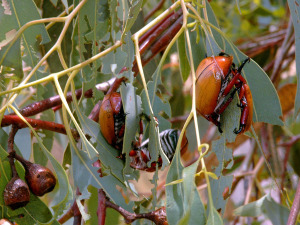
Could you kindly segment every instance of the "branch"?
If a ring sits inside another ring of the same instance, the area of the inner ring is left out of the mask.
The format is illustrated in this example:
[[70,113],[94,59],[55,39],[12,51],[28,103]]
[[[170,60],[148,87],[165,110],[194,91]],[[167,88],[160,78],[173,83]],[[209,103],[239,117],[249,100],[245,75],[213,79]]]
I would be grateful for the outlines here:
[[[33,127],[39,129],[44,129],[52,131],[63,134],[66,134],[65,126],[64,125],[53,122],[45,121],[37,119],[33,119],[31,118],[25,117],[26,121]],[[16,126],[20,129],[28,127],[26,123],[19,117],[16,115],[4,115],[4,116],[1,123],[1,127],[12,125],[12,124]],[[75,140],[79,140],[80,137],[78,132],[76,130],[72,129],[71,131],[73,136]]]
[[98,206],[97,213],[98,221],[98,225],[103,225],[105,224],[106,212],[106,200],[107,202],[106,196],[103,190],[104,189],[99,189],[98,194]]
[[156,12],[160,9],[161,9],[165,1],[166,0],[161,0],[149,13],[145,16],[144,21],[145,22]]
[[162,207],[154,211],[148,213],[144,213],[138,214],[129,212],[121,207],[115,204],[108,200],[106,202],[106,207],[112,208],[113,209],[117,211],[124,217],[125,221],[125,223],[129,224],[133,222],[138,219],[143,219],[141,218],[147,219],[153,222],[157,225],[168,225],[167,219],[166,216],[166,211],[165,207]]
[[291,208],[288,220],[287,225],[292,225],[296,224],[296,221],[298,216],[300,205],[300,181],[299,179],[296,193],[293,203],[292,208]]

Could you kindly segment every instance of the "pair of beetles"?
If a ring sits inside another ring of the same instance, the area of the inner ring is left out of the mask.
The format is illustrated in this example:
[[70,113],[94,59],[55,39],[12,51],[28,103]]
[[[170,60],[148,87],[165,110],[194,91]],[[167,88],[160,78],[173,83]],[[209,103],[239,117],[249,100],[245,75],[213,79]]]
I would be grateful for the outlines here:
[[[242,62],[240,66],[236,68],[233,62],[233,57],[225,53],[221,52],[218,56],[208,57],[201,61],[196,71],[196,108],[198,113],[217,126],[220,133],[222,133],[221,125],[219,119],[220,116],[225,110],[232,100],[236,93],[238,93],[240,103],[236,106],[240,107],[241,111],[240,123],[239,128],[234,129],[234,134],[240,134],[246,132],[251,127],[253,112],[253,103],[250,89],[246,81],[241,74],[241,72],[245,64],[251,60],[248,58]],[[114,92],[105,96],[100,109],[99,120],[101,131],[107,142],[118,150],[122,149],[124,131],[125,127],[125,114],[123,110],[121,97],[119,93]],[[143,157],[141,157],[140,161],[150,161],[150,156],[145,157],[144,151],[145,146],[141,146],[136,150],[132,150],[129,156],[134,158],[130,161],[134,162],[138,161],[136,157],[142,152]],[[171,149],[162,149],[165,151],[169,151],[174,152],[177,144],[177,138],[175,144],[174,142]],[[131,164],[132,167],[136,168],[135,164]],[[143,170],[149,170],[149,167]]]

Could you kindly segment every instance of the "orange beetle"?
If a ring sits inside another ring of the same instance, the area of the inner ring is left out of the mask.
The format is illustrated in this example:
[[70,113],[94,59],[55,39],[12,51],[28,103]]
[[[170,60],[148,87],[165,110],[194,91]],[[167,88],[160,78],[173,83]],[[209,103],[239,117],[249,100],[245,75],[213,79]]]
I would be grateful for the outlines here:
[[100,127],[102,134],[108,143],[113,146],[117,149],[120,150],[122,149],[124,132],[125,126],[125,118],[126,116],[123,110],[122,100],[120,94],[116,92],[112,92],[112,93],[107,94],[104,98],[101,105],[99,115],[99,121]]
[[[219,119],[220,114],[222,114],[232,100],[236,92],[239,94],[240,104],[238,105],[241,109],[240,127],[233,132],[237,134],[247,131],[250,127],[252,122],[253,108],[252,96],[250,89],[245,80],[241,74],[242,67],[249,61],[248,57],[237,70],[233,62],[233,57],[224,53],[220,53],[219,56],[212,57],[208,57],[201,61],[196,71],[196,106],[197,112],[213,123],[218,127],[220,133],[222,133],[221,126]],[[230,94],[230,97],[226,97]]]

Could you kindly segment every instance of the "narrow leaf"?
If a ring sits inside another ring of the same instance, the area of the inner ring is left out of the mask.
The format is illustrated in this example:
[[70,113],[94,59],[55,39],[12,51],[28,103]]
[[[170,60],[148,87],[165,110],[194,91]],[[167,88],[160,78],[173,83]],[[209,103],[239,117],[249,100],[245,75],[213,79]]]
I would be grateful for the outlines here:
[[298,82],[297,88],[297,92],[295,102],[295,107],[294,118],[296,118],[300,110],[300,89],[299,85],[300,77],[300,0],[288,0],[288,4],[289,6],[292,19],[294,27],[295,40],[296,50],[295,52],[296,56],[296,70]]

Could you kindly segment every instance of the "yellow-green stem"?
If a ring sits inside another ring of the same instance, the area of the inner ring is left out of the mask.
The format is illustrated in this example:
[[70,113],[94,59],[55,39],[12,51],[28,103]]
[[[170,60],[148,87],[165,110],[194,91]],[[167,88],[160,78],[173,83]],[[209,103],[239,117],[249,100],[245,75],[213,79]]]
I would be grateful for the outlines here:
[[200,155],[200,159],[202,167],[202,169],[204,172],[207,185],[209,203],[210,207],[210,212],[214,211],[213,210],[213,202],[210,184],[209,178],[206,167],[204,159],[202,156],[201,145],[200,135],[198,125],[197,115],[196,106],[196,78],[194,65],[192,51],[190,39],[189,34],[187,27],[187,20],[188,12],[185,4],[183,0],[181,0],[181,5],[183,13],[183,26],[185,29],[185,33],[190,61],[193,85],[193,91],[192,106],[192,110],[194,117],[194,121],[196,134],[197,144]]

